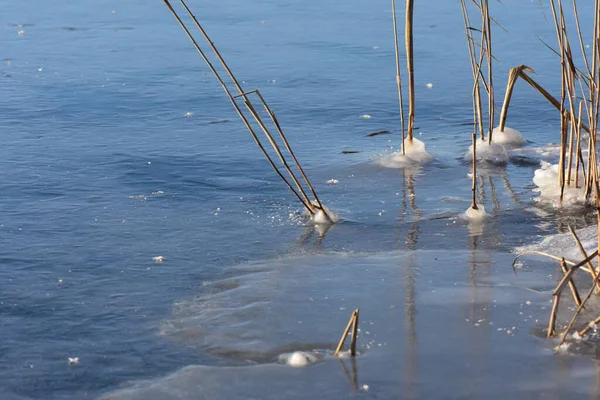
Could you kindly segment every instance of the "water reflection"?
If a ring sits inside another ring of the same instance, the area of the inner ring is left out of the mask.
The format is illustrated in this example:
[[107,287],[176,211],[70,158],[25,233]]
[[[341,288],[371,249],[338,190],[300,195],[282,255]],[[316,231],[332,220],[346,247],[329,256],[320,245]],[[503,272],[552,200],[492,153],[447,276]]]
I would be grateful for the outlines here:
[[351,357],[347,361],[350,365],[350,372],[348,369],[346,364],[346,360],[342,359],[343,358],[338,358],[340,365],[344,374],[350,383],[351,389],[353,392],[357,392],[359,389],[358,382],[357,363],[355,358]]
[[[417,305],[416,300],[416,273],[417,263],[415,251],[418,246],[422,213],[417,204],[416,181],[415,176],[421,172],[422,168],[418,168],[406,168],[402,170],[403,182],[402,200],[399,218],[402,227],[408,215],[412,213],[412,218],[404,239],[404,244],[409,251],[404,268],[401,266],[400,270],[404,269],[405,294],[404,307],[404,320],[406,336],[406,360],[404,364],[405,376],[404,381],[406,385],[403,394],[403,398],[417,398],[418,366],[418,332],[416,326]],[[404,248],[399,239],[397,249]]]

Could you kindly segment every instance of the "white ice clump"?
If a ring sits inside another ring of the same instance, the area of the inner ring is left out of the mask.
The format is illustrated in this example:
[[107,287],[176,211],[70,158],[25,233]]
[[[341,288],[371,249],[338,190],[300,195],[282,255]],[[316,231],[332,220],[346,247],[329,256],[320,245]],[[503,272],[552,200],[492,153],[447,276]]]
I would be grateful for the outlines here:
[[585,194],[582,189],[583,183],[583,177],[579,174],[579,188],[565,186],[561,203],[560,194],[561,190],[558,184],[559,170],[558,165],[542,161],[540,168],[535,171],[533,181],[537,187],[533,191],[541,193],[537,200],[543,203],[548,203],[556,207],[567,206],[582,206],[586,204]]
[[577,331],[575,332],[571,335],[571,338],[576,341],[582,341],[583,339],[583,338]]
[[412,139],[412,143],[408,138],[404,140],[403,146],[405,150],[404,155],[402,150],[395,152],[392,154],[383,158],[379,161],[381,165],[387,168],[403,168],[412,165],[431,162],[435,159],[426,150],[423,142],[415,138]]
[[[508,163],[509,159],[508,153],[503,145],[496,143],[492,142],[491,144],[486,140],[478,140],[476,144],[476,153],[477,161],[486,162],[491,164],[504,165]],[[473,145],[471,145],[465,157],[465,161],[471,162],[473,158]]]
[[292,353],[284,353],[279,356],[278,360],[281,364],[285,364],[295,368],[304,367],[313,364],[319,361],[319,357],[314,353],[302,351],[296,351]]
[[487,215],[487,214],[483,205],[479,204],[477,204],[477,209],[472,208],[474,207],[469,207],[465,212],[460,215],[461,218],[468,221],[476,222],[480,222],[484,221]]
[[521,147],[525,142],[521,133],[517,130],[506,126],[502,132],[499,127],[495,127],[492,133],[492,142],[502,145],[512,147]]
[[329,179],[326,183],[330,185],[334,185],[339,183],[339,180],[335,179]]
[[312,222],[316,224],[333,224],[339,222],[340,219],[339,216],[332,212],[328,207],[321,203],[322,209],[317,208],[319,207],[317,200],[312,200],[311,203],[315,208],[315,214],[311,218]]
[[555,347],[555,352],[559,354],[565,354],[567,353],[570,346],[570,344],[565,342],[559,346]]

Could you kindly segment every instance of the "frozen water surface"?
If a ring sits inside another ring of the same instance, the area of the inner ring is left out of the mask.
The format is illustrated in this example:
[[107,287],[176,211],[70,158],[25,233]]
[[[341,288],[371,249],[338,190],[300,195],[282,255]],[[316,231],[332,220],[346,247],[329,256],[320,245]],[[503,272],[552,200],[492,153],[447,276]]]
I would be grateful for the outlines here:
[[[443,387],[457,398],[470,397],[503,398],[507,395],[519,397],[556,393],[587,393],[587,382],[596,372],[587,361],[574,359],[567,361],[553,355],[550,341],[547,345],[532,336],[531,329],[546,322],[548,298],[555,281],[537,272],[514,274],[510,267],[511,255],[476,251],[410,251],[386,253],[333,253],[280,258],[269,262],[253,262],[238,266],[240,277],[214,282],[206,286],[206,293],[176,304],[172,315],[162,323],[161,335],[193,351],[213,353],[230,360],[230,367],[189,366],[165,377],[143,382],[133,382],[131,387],[106,395],[105,399],[179,399],[200,397],[229,398],[243,395],[252,398],[310,398],[315,397],[346,398],[365,383],[373,396],[386,398],[397,394],[425,399],[438,394],[436,387]],[[354,306],[361,308],[357,361],[333,359],[331,352]],[[279,363],[282,353],[289,358],[292,351],[317,352],[325,355],[320,359],[313,353],[304,353],[313,357],[301,371]],[[557,373],[566,380],[550,379]],[[509,379],[512,385],[506,386],[504,379]]]

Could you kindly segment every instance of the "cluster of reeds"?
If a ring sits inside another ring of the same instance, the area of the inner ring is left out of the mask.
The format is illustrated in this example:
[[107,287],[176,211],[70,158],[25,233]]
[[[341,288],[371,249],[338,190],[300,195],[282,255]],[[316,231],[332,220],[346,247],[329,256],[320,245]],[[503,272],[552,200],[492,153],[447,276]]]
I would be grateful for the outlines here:
[[[600,110],[600,29],[600,0],[594,0],[594,18],[591,48],[591,55],[587,52],[581,27],[577,4],[575,0],[571,4],[575,22],[575,30],[581,54],[580,61],[584,67],[578,68],[571,47],[565,16],[565,9],[562,0],[550,0],[552,14],[557,35],[558,47],[557,53],[560,57],[561,67],[561,95],[559,105],[561,121],[561,148],[559,164],[559,183],[562,197],[566,187],[574,187],[582,190],[586,198],[596,205],[598,226],[600,230],[600,190],[598,180],[598,170],[596,140],[598,121]],[[561,266],[566,273],[554,292],[554,304],[548,330],[548,336],[553,335],[555,319],[555,310],[558,306],[560,295],[567,282],[575,296],[578,292],[571,278],[575,271],[585,265],[593,280],[592,284],[585,299],[581,301],[575,298],[578,308],[562,337],[561,345],[569,332],[576,323],[581,312],[596,287],[600,288],[599,282],[600,276],[591,261],[598,255],[598,250],[588,257],[574,231],[570,229],[584,260],[567,269],[565,260],[561,260]],[[582,156],[582,145],[586,138],[582,136],[583,119],[584,113],[588,124],[587,147],[587,161]],[[589,323],[578,332],[581,337],[590,330],[591,325],[600,322],[600,317]],[[580,165],[584,183],[580,188],[579,173]],[[600,235],[598,235],[598,245],[600,249]]]
[[[588,203],[595,205],[597,213],[597,222],[600,222],[600,190],[598,180],[598,169],[596,139],[600,104],[600,0],[594,0],[593,31],[589,36],[584,35],[580,23],[580,18],[576,0],[564,5],[562,0],[549,0],[550,6],[557,37],[558,48],[552,50],[560,61],[561,69],[561,88],[560,99],[556,99],[528,75],[534,71],[525,65],[511,69],[500,124],[504,124],[514,84],[517,79],[521,78],[537,90],[559,110],[560,122],[560,149],[557,187],[560,191],[560,199],[562,203],[565,190],[578,190]],[[547,337],[555,336],[557,313],[562,293],[568,286],[577,308],[571,320],[561,335],[561,345],[575,328],[579,336],[585,336],[595,324],[600,323],[600,317],[587,321],[579,321],[582,311],[596,289],[600,292],[600,275],[592,262],[598,255],[598,249],[590,255],[585,251],[574,230],[568,227],[583,260],[576,262],[544,253],[535,252],[558,260],[564,276],[553,292],[554,301],[548,326]],[[579,270],[587,272],[591,278],[591,286],[582,300],[573,275]],[[574,30],[579,54],[572,47],[569,33],[570,29]],[[567,26],[567,12],[572,14],[575,27]],[[586,45],[584,37],[591,37],[591,44]],[[600,235],[598,235],[598,246],[600,246]]]
[[[274,113],[258,90],[245,91],[204,29],[184,1],[180,0],[182,6],[197,28],[216,59],[218,63],[213,63],[168,0],[163,0],[196,49],[224,90],[231,103],[261,151],[271,166],[293,194],[297,197],[303,206],[313,217],[319,212],[327,222],[335,222],[332,216],[323,205],[292,149]],[[267,149],[256,132],[256,124],[263,133],[276,156],[273,156]],[[258,111],[262,106],[269,117],[270,122],[265,122]],[[223,75],[229,78],[230,84],[226,83]],[[245,110],[237,103],[241,99]],[[234,94],[229,86],[234,85]],[[258,100],[258,107],[252,102]],[[270,131],[276,130],[276,136]],[[309,199],[309,192],[314,200]],[[219,64],[222,70],[218,72]],[[291,157],[290,163],[286,157]],[[247,117],[247,112],[252,117]],[[253,127],[252,119],[255,123]]]
[[[461,7],[473,80],[472,98],[473,102],[472,162],[472,192],[471,209],[477,211],[479,207],[476,200],[477,172],[477,139],[478,133],[482,141],[486,141],[485,132],[487,130],[487,141],[491,144],[494,125],[495,105],[493,83],[493,67],[491,19],[488,0],[470,0],[469,3],[475,7],[480,16],[480,27],[474,26],[471,21],[467,0],[461,0]],[[487,129],[484,123],[484,114],[482,110],[482,86],[487,94],[488,108],[488,114]],[[479,40],[474,36],[479,33]]]
[[[559,99],[552,95],[529,75],[535,71],[524,65],[518,66],[510,70],[499,126],[502,130],[505,124],[514,85],[519,77],[535,89],[555,107],[559,110],[560,120],[560,154],[558,166],[558,186],[560,190],[560,201],[562,202],[566,188],[580,189],[582,195],[589,203],[598,204],[597,186],[598,182],[596,143],[596,136],[600,103],[600,70],[598,18],[598,1],[594,0],[594,27],[591,36],[593,43],[586,45],[580,23],[577,1],[570,2],[570,11],[574,17],[575,27],[567,27],[565,6],[562,0],[549,0],[557,38],[558,47],[554,48],[546,44],[556,55],[561,64],[561,91]],[[569,28],[574,29],[579,56],[573,50],[570,39]],[[587,157],[584,157],[585,151],[587,147]],[[591,49],[591,53],[586,48]]]
[[[473,117],[474,133],[479,133],[481,139],[486,140],[485,131],[487,130],[487,139],[490,144],[492,141],[492,133],[494,126],[495,107],[493,81],[492,27],[492,20],[489,10],[489,0],[470,0],[468,3],[473,5],[482,19],[479,27],[472,24],[469,10],[471,7],[467,4],[467,0],[461,0],[461,6],[472,72],[474,83],[472,92],[474,116]],[[484,123],[484,115],[482,109],[482,95],[481,90],[482,86],[487,94],[488,106],[488,114],[487,129]],[[479,40],[474,36],[479,33]]]

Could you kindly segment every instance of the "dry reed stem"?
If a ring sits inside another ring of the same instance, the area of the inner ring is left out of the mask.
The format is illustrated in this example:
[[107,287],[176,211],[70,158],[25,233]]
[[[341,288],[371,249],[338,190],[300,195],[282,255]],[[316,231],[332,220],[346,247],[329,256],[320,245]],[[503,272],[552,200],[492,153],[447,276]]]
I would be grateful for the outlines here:
[[513,92],[514,86],[519,76],[520,69],[529,67],[522,65],[521,66],[510,69],[509,74],[505,95],[502,107],[501,112],[499,123],[499,130],[504,132],[505,124],[506,120],[511,98]]
[[594,320],[590,321],[586,327],[581,330],[581,331],[577,333],[582,337],[588,333],[592,328],[590,325],[596,325],[600,323],[600,317],[599,317]]
[[[574,301],[577,306],[581,306],[581,299],[578,292],[573,279],[572,278],[568,280],[568,285],[573,296]],[[560,266],[562,270],[565,275],[568,274],[569,270],[567,266],[564,258],[562,258],[560,264]]]
[[203,59],[226,93],[232,105],[248,130],[261,151],[273,169],[303,205],[311,214],[315,213],[314,209],[311,204],[303,199],[301,195],[295,190],[276,165],[264,147],[237,103],[222,78],[199,45],[193,36],[187,28],[168,0],[163,0],[196,49]]
[[476,186],[477,182],[476,157],[476,149],[477,133],[475,129],[472,135],[473,156],[472,165],[473,163],[472,189],[471,187],[472,192],[472,201],[471,206],[474,210],[478,210],[478,207],[476,201]]
[[569,270],[563,277],[552,294],[556,294],[562,291],[566,285],[571,279],[576,270],[580,268],[586,264],[599,254],[597,249],[595,252],[582,261],[577,264],[573,265]]
[[[526,255],[530,255],[532,254],[539,255],[553,259],[560,262],[563,258],[563,257],[554,256],[554,255],[545,252],[533,250],[529,250],[531,251],[527,251],[520,254],[515,257],[512,264],[513,268],[517,261],[522,257]],[[565,262],[570,266],[574,266],[578,264],[574,262],[567,259],[565,259]],[[581,267],[577,267],[584,271],[589,273],[589,272],[588,268],[579,266]],[[588,256],[592,258],[589,259],[591,259],[594,257]]]
[[331,223],[331,218],[328,214],[324,209],[320,200],[314,188],[310,182],[304,170],[300,164],[295,154],[292,150],[290,145],[285,136],[276,116],[266,102],[259,90],[256,90],[256,93],[263,105],[265,109],[268,113],[286,148],[286,149],[292,157],[297,167],[315,199],[318,205],[318,208],[323,211],[323,213]]
[[[579,306],[564,332],[563,332],[559,346],[563,344],[566,339],[568,334],[575,323],[582,310],[584,309],[585,305],[592,295],[596,286],[596,285],[600,284],[600,275],[596,275],[592,284],[588,292],[582,302]],[[584,334],[588,332],[586,331]]]
[[[163,0],[188,37],[224,90],[233,106],[263,154],[271,166],[292,192],[300,201],[310,214],[314,215],[317,209],[324,210],[321,202],[312,185],[288,142],[274,113],[270,108],[258,90],[245,92],[216,47],[204,29],[188,7],[184,0],[179,0],[207,42],[239,93],[237,96],[233,96],[226,84],[179,16],[168,0]],[[306,192],[288,163],[279,146],[247,96],[251,93],[256,93],[270,117],[283,142],[285,147],[295,164],[315,199],[316,205],[312,204]],[[297,189],[287,180],[266,150],[246,117],[234,99],[243,96],[244,104],[265,135]],[[324,212],[326,218],[331,221],[331,217]]]
[[[568,229],[576,243],[578,248],[580,251],[583,257],[587,259],[588,257],[587,253],[576,233],[574,229],[573,229],[569,224]],[[595,282],[597,274],[597,273],[594,266],[592,265],[591,261],[587,263],[588,265],[589,272],[592,277],[592,278]],[[600,291],[600,283],[598,283],[598,288]]]
[[557,314],[558,306],[559,308],[560,297],[560,293],[558,293],[553,295],[554,299],[549,322],[548,326],[547,337],[547,338],[551,338],[552,337],[555,330],[555,326]]
[[406,51],[408,75],[409,103],[408,126],[407,134],[409,143],[412,143],[413,139],[413,135],[415,115],[415,100],[414,77],[414,65],[413,60],[414,56],[413,47],[413,24],[414,4],[414,0],[406,0],[405,42],[406,46]]
[[[213,51],[213,52],[243,98],[246,107],[254,118],[267,138],[267,139],[275,151],[281,162],[304,199],[304,203],[310,205],[311,203],[306,193],[288,164],[286,160],[265,124],[260,117],[247,97],[243,89],[216,47],[202,26],[188,7],[184,0],[179,0],[190,17],[192,18],[196,26]],[[306,179],[308,186],[313,187],[307,179]],[[318,200],[318,205],[322,210],[322,206]],[[284,140],[288,148],[287,141],[284,136]],[[330,219],[328,215],[325,216]]]
[[357,338],[359,319],[359,309],[356,309],[355,312],[354,322],[353,325],[351,337],[351,356],[354,357],[356,356],[356,348]]
[[494,126],[495,101],[494,98],[493,73],[492,39],[491,21],[489,13],[489,0],[482,0],[481,5],[482,7],[483,31],[482,35],[485,39],[485,47],[487,63],[488,81],[488,116],[489,120],[488,125],[488,143],[492,144],[492,134]]
[[[580,101],[579,106],[578,113],[577,132],[576,130],[577,136],[576,150],[575,173],[575,187],[579,189],[579,166],[582,161],[581,140],[581,123],[583,107],[582,106],[583,101]],[[582,163],[582,170],[584,174],[584,182],[585,180],[585,167]]]
[[341,350],[347,338],[349,332],[351,328],[353,329],[352,333],[351,350],[351,355],[355,357],[356,344],[356,340],[357,336],[356,335],[358,327],[358,319],[359,309],[355,309],[352,313],[349,320],[347,325],[344,330],[342,335],[334,352],[333,357],[337,356]]
[[[519,75],[522,79],[535,89],[553,105],[556,109],[561,110],[560,102],[540,85],[523,71],[521,71]],[[590,129],[585,124],[581,124],[582,129],[589,133]],[[567,110],[563,110],[563,115],[565,114],[569,115],[571,113]]]
[[404,143],[405,139],[405,129],[404,110],[402,88],[401,71],[400,66],[399,45],[397,27],[396,8],[395,4],[395,0],[392,0],[393,25],[394,33],[395,50],[396,72],[396,79],[398,95],[402,138],[402,147],[401,145],[402,154],[406,155]]
[[485,86],[485,80],[481,75],[481,67],[483,52],[481,52],[481,57],[479,61],[475,47],[475,41],[472,35],[472,31],[476,29],[471,26],[468,10],[465,0],[461,0],[461,6],[469,54],[474,83],[472,95],[473,99],[474,123],[474,127],[475,131],[479,130],[481,139],[484,140],[485,138],[483,123],[483,117],[481,100],[480,77],[483,81]]

